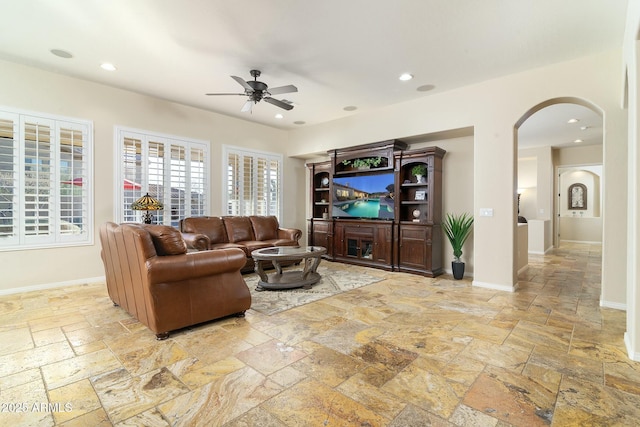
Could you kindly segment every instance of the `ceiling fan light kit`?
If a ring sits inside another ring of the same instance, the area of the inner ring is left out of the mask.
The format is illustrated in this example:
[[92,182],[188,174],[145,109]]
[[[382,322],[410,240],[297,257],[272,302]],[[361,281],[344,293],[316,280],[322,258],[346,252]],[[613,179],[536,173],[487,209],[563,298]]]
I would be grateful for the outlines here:
[[208,96],[233,95],[247,96],[248,99],[240,110],[243,112],[251,112],[252,106],[262,100],[283,109],[288,110],[294,109],[292,104],[271,97],[273,95],[297,92],[297,88],[293,85],[282,86],[269,89],[268,85],[256,80],[262,73],[258,70],[251,70],[250,73],[254,80],[246,81],[240,77],[236,76],[230,76],[244,88],[244,93],[207,93]]

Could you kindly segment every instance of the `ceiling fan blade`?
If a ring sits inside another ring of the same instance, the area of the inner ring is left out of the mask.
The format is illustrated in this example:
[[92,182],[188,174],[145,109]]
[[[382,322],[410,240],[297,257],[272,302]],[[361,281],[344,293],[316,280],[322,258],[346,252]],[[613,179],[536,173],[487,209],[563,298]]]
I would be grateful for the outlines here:
[[246,96],[246,94],[244,93],[207,93],[204,95],[211,96],[228,95],[235,95]]
[[253,90],[253,89],[245,80],[240,77],[236,76],[231,76],[233,79],[241,85],[247,90],[252,92]]
[[249,101],[246,101],[241,110],[241,112],[251,112],[254,102],[251,100],[247,100]]
[[273,95],[296,92],[298,91],[297,87],[293,85],[285,85],[287,86],[282,86],[274,88],[269,88],[267,91],[272,95]]
[[288,104],[284,102],[273,98],[267,97],[265,97],[264,100],[266,102],[286,110],[289,110],[293,109],[293,105]]

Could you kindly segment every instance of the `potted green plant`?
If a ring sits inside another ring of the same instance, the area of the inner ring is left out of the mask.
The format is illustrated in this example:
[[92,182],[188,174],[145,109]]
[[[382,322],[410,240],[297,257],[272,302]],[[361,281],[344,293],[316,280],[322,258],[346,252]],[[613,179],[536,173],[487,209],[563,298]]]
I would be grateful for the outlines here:
[[442,227],[453,249],[454,260],[452,262],[452,268],[454,277],[456,280],[463,279],[465,264],[460,258],[462,254],[462,247],[469,236],[471,231],[474,219],[469,213],[463,213],[458,215],[449,213],[447,213],[443,222]]
[[382,157],[369,157],[367,158],[359,158],[352,160],[342,160],[342,164],[346,166],[351,166],[357,169],[368,169],[372,167],[375,168],[380,166],[382,162]]
[[423,178],[426,174],[426,165],[422,164],[416,164],[411,170],[412,176],[413,174],[416,178],[416,182],[419,183],[423,182]]

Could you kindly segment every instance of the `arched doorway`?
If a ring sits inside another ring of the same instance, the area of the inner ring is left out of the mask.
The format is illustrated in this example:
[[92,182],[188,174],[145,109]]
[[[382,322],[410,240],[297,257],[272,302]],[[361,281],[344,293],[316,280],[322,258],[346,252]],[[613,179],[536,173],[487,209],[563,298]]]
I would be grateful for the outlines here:
[[[580,98],[552,98],[529,109],[516,124],[514,132],[518,157],[515,171],[519,198],[514,197],[514,203],[522,216],[528,219],[528,252],[532,254],[543,254],[554,247],[558,247],[562,240],[593,242],[602,242],[601,182],[603,173],[603,121],[601,109]],[[570,207],[567,203],[570,195],[565,194],[574,183],[584,187],[571,187],[581,189],[583,195],[592,197],[582,201],[583,207],[577,206]]]

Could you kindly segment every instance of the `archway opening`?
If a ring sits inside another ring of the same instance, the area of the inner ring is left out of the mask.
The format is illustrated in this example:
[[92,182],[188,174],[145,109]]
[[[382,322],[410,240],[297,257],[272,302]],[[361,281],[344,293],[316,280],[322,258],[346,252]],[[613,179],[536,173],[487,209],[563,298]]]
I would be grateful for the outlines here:
[[[548,100],[532,107],[516,123],[514,130],[517,158],[515,170],[514,207],[527,221],[527,252],[534,255],[543,254],[565,241],[601,243],[603,233],[601,200],[603,165],[603,113],[597,106],[579,98],[563,97]],[[575,190],[575,206],[569,207],[568,185],[581,184],[582,193],[587,197],[580,202],[578,198],[579,190]],[[522,273],[522,260],[514,259],[515,270]],[[561,179],[560,171],[571,174]],[[517,240],[513,245],[518,248]]]

